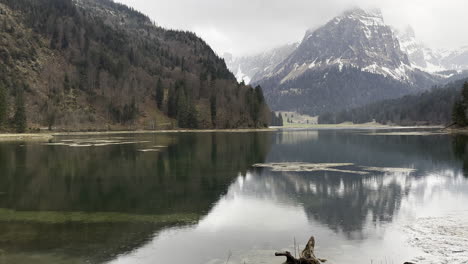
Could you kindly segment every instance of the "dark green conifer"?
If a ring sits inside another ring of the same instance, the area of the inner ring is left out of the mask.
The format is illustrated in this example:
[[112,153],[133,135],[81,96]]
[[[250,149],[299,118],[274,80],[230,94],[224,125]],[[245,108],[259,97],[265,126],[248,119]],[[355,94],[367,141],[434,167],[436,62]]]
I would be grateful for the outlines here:
[[26,132],[27,122],[25,105],[24,94],[24,93],[22,89],[17,92],[16,96],[15,107],[14,123],[16,130],[16,132],[21,133],[22,133]]
[[164,90],[162,82],[160,78],[159,78],[157,83],[156,92],[156,101],[158,109],[162,110],[162,106],[164,98]]
[[0,129],[4,127],[8,118],[8,113],[7,96],[7,92],[5,87],[0,81]]

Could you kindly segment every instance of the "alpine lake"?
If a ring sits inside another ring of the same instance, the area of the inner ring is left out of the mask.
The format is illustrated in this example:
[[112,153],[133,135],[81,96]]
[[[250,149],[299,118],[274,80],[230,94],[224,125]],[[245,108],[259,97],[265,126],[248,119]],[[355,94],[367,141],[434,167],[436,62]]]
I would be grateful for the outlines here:
[[401,264],[406,261],[418,263],[468,263],[468,136],[444,134],[435,129],[364,129],[289,129],[261,132],[230,132],[131,134],[68,136],[56,137],[49,142],[0,142],[0,264],[93,263],[126,264],[238,264],[283,263],[285,258],[273,256],[276,251],[297,251],[302,249],[311,235],[316,237],[316,256],[327,259],[329,263]]

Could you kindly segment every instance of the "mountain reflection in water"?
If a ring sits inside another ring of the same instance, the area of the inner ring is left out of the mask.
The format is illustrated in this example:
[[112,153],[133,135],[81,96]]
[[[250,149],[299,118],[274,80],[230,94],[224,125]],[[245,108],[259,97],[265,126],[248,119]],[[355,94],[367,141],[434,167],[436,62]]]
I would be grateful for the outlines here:
[[[0,246],[9,258],[28,263],[32,256],[42,256],[42,260],[60,260],[64,263],[189,263],[225,263],[231,251],[230,263],[281,263],[283,259],[273,257],[274,251],[286,249],[292,251],[294,238],[301,247],[312,234],[317,238],[317,254],[333,263],[345,263],[358,259],[364,263],[400,263],[422,257],[420,263],[443,262],[443,257],[424,253],[415,242],[422,235],[411,225],[423,219],[424,227],[438,226],[429,220],[468,211],[468,187],[466,153],[467,137],[443,135],[378,135],[365,130],[287,130],[267,133],[199,133],[134,136],[134,140],[147,141],[144,145],[127,145],[72,150],[57,146],[2,144],[0,151],[0,174],[0,192],[5,194],[0,197]],[[253,168],[253,164],[275,162],[335,163],[353,163],[346,170],[364,170],[363,167],[410,168],[415,171],[369,171],[364,175],[336,171],[286,172],[273,171],[268,168]],[[37,220],[33,215],[44,211],[89,213],[87,221],[59,221],[48,223]],[[17,210],[16,220],[4,222],[1,210]],[[168,146],[157,152],[138,152],[142,148],[157,146]],[[120,213],[109,220],[99,222],[106,213]],[[166,222],[157,222],[152,216],[166,216]],[[462,263],[468,259],[461,255],[454,263]],[[32,215],[20,215],[21,210]]]
[[[456,154],[451,143],[454,139],[446,135],[421,136],[370,136],[358,131],[286,131],[277,133],[266,162],[293,162],[340,163],[350,162],[358,166],[380,166],[400,168],[415,168],[416,172],[373,172],[367,175],[356,175],[332,172],[273,172],[269,169],[253,168],[245,177],[241,176],[229,187],[229,191],[197,225],[184,228],[172,228],[161,232],[148,244],[132,253],[116,259],[114,263],[132,263],[136,258],[143,263],[149,263],[155,258],[163,262],[225,263],[228,253],[233,252],[229,263],[279,263],[283,260],[272,257],[274,251],[284,249],[292,250],[294,237],[298,243],[303,243],[313,234],[318,242],[317,251],[332,263],[347,263],[355,258],[367,263],[385,261],[400,263],[421,256],[431,261],[420,249],[409,245],[408,229],[416,218],[430,216],[443,216],[448,212],[468,211],[468,182],[463,177],[460,159],[465,157]],[[177,248],[184,248],[184,254],[171,255]]]

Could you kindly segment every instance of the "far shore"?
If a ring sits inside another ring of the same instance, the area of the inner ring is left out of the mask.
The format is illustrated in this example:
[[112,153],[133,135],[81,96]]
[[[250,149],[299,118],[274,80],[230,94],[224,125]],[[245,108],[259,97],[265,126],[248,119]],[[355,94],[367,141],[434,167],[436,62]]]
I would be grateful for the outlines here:
[[[258,132],[272,132],[284,129],[434,129],[438,128],[443,129],[443,126],[401,126],[385,125],[377,123],[354,124],[352,123],[343,123],[341,124],[287,124],[286,126],[265,128],[261,129],[218,129],[190,130],[186,129],[164,130],[133,130],[111,131],[90,131],[50,132],[26,133],[22,134],[14,133],[0,133],[0,142],[11,141],[51,141],[54,137],[67,136],[76,136],[99,135],[133,134],[149,134],[172,133],[210,133],[214,132],[221,133],[235,133]],[[464,133],[468,134],[468,129],[447,129],[447,133]]]
[[305,124],[287,123],[282,127],[276,127],[283,129],[290,129],[288,128],[295,129],[303,128],[318,129],[443,129],[445,126],[439,126],[435,125],[431,126],[409,126],[391,125],[387,125],[379,123],[373,122],[357,124],[350,122],[344,122],[346,123],[334,124]]

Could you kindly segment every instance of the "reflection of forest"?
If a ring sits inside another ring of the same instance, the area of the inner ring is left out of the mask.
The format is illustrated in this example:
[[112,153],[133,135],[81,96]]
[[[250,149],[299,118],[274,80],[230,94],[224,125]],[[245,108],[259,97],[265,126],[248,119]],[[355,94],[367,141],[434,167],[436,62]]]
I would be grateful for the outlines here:
[[[151,141],[142,145],[119,145],[91,148],[71,148],[60,146],[46,146],[30,143],[25,145],[2,143],[0,149],[0,208],[34,213],[38,211],[73,212],[115,212],[133,215],[147,215],[192,214],[199,217],[205,215],[220,198],[227,193],[259,197],[269,201],[303,207],[308,217],[351,239],[366,237],[365,229],[370,225],[391,221],[399,210],[404,197],[415,189],[414,180],[423,179],[427,172],[459,169],[463,160],[465,173],[468,167],[466,155],[467,137],[431,136],[371,136],[345,131],[297,131],[297,137],[291,132],[265,133],[192,133],[137,136],[135,140]],[[50,224],[38,221],[0,222],[0,247],[6,254],[54,254],[60,257],[78,259],[78,263],[105,261],[140,247],[152,239],[154,234],[165,228],[181,224],[176,222],[171,223],[99,222],[95,223],[61,222]],[[315,163],[353,163],[358,166],[417,168],[416,172],[408,174],[374,172],[365,176],[332,172],[273,172],[267,169],[252,169],[251,164],[278,161],[301,161]],[[158,145],[169,146],[158,152],[137,152],[142,148],[150,148]]]
[[[360,166],[391,167],[396,167],[409,168],[414,167],[418,169],[418,175],[430,170],[458,167],[459,162],[455,158],[450,136],[446,135],[420,136],[377,136],[365,135],[370,132],[366,130],[359,131],[339,130],[333,131],[318,131],[318,141],[316,135],[311,135],[309,140],[303,140],[297,144],[274,144],[268,156],[267,162],[286,161],[299,161],[315,163],[353,163]],[[275,139],[276,142],[282,142],[282,134],[278,133]]]
[[302,206],[309,218],[314,219],[328,226],[333,230],[343,233],[351,238],[362,238],[366,225],[391,221],[399,209],[404,196],[409,193],[412,186],[411,179],[418,179],[430,171],[455,170],[460,167],[455,155],[463,160],[466,168],[468,163],[465,155],[467,138],[457,139],[453,148],[450,142],[452,137],[439,135],[426,137],[404,136],[372,136],[346,131],[319,131],[318,137],[312,134],[310,140],[302,139],[299,144],[291,145],[289,139],[286,140],[288,144],[282,144],[285,135],[277,134],[276,141],[281,144],[274,144],[267,159],[268,162],[285,161],[326,162],[336,163],[343,162],[352,162],[356,165],[409,168],[417,168],[416,172],[410,174],[406,173],[374,173],[364,176],[333,172],[272,172],[267,169],[255,169],[253,175],[240,191],[245,194],[254,195],[258,197],[265,196],[283,203],[289,203]]
[[455,155],[458,159],[462,161],[463,165],[463,174],[467,179],[468,177],[468,155],[467,151],[468,143],[468,136],[464,135],[456,135],[455,137],[454,135],[452,142]]
[[393,216],[399,208],[402,197],[410,188],[404,184],[408,174],[386,174],[382,173],[364,176],[324,172],[309,172],[305,173],[295,172],[286,173],[282,172],[273,172],[263,169],[254,171],[247,184],[243,184],[243,188],[236,190],[243,194],[272,199],[278,202],[301,206],[309,218],[317,220],[337,232],[342,232],[350,238],[362,238],[364,229],[367,224],[383,221],[391,221]]
[[[0,151],[0,208],[31,212],[38,211],[79,212],[119,212],[129,214],[162,215],[169,214],[193,214],[201,216],[209,211],[211,207],[227,190],[232,181],[240,174],[245,174],[253,163],[264,162],[270,144],[269,133],[189,133],[147,136],[138,136],[138,140],[152,141],[145,147],[160,145],[169,146],[158,152],[137,152],[143,145],[121,145],[87,148],[70,148],[62,146],[45,146],[37,144],[2,144]],[[137,247],[146,241],[163,226],[155,223],[100,223],[92,224],[74,223],[46,224],[38,222],[3,222],[0,228],[0,248],[15,252],[23,252],[27,250],[63,253],[70,256],[84,254],[92,262],[104,260]]]
[[311,141],[313,140],[317,140],[319,135],[318,131],[308,130],[285,130],[277,134],[276,141],[277,144],[284,144],[297,145],[303,142]]

